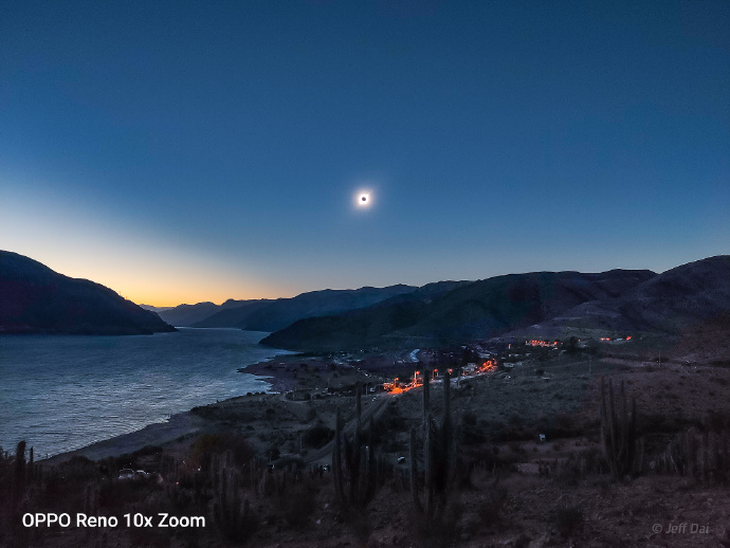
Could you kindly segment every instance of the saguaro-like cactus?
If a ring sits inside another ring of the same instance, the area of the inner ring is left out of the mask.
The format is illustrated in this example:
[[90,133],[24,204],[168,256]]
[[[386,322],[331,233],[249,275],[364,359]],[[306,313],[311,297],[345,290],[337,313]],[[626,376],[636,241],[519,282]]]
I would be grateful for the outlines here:
[[633,471],[636,446],[636,401],[633,397],[631,415],[629,415],[623,380],[620,385],[620,392],[621,408],[617,412],[612,381],[609,378],[608,387],[608,398],[606,392],[605,381],[602,377],[601,382],[601,433],[604,455],[608,463],[613,477],[618,480],[622,479]]
[[240,542],[246,541],[257,529],[258,521],[250,508],[248,499],[241,500],[238,475],[229,471],[222,471],[217,496],[213,505],[213,515],[214,521],[220,532],[229,540]]
[[423,458],[424,466],[422,483],[417,466],[417,460],[416,432],[412,429],[410,437],[410,470],[411,488],[414,504],[418,512],[425,515],[428,520],[445,508],[448,498],[449,490],[456,472],[457,448],[450,412],[450,376],[447,372],[443,381],[444,399],[443,414],[440,427],[429,412],[423,424]]
[[430,383],[432,371],[426,368],[423,373],[423,421],[427,420],[429,414],[430,402]]
[[26,447],[26,441],[20,441],[17,445],[16,449],[15,464],[12,487],[12,497],[13,507],[17,507],[25,494],[26,484],[26,468],[27,466],[25,457]]
[[364,508],[374,497],[377,485],[377,470],[372,437],[373,427],[371,420],[368,436],[368,442],[365,443],[361,425],[361,394],[358,389],[356,409],[357,411],[355,432],[352,437],[346,435],[342,430],[342,419],[339,408],[337,412],[335,437],[333,447],[332,468],[336,493],[339,503],[345,508]]

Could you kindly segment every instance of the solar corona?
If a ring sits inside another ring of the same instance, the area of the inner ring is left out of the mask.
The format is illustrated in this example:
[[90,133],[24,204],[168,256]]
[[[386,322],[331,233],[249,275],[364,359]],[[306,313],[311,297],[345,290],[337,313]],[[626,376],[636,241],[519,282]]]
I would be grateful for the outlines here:
[[373,201],[371,192],[367,191],[360,191],[356,194],[355,201],[356,207],[362,209],[366,209],[371,206]]

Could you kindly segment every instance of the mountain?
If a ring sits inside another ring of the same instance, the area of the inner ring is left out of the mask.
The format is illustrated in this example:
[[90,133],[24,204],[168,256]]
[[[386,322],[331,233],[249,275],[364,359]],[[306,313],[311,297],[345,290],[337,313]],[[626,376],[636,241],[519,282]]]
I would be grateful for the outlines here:
[[[168,310],[158,312],[161,318],[169,324],[179,327],[188,327],[200,322],[217,313],[230,308],[235,308],[245,306],[249,303],[264,302],[268,302],[261,300],[236,300],[230,299],[219,306],[211,302],[201,302],[193,305],[187,304],[182,304]],[[230,327],[229,325],[214,327]]]
[[644,282],[614,298],[588,301],[546,322],[547,327],[594,329],[621,331],[648,331],[677,334],[706,320],[710,320],[730,311],[730,256],[725,255],[707,258],[673,268]]
[[589,274],[574,272],[541,272],[500,276],[474,282],[464,282],[444,292],[428,295],[428,285],[406,298],[396,298],[365,309],[334,316],[302,320],[265,338],[261,343],[270,346],[302,351],[325,350],[346,350],[377,347],[381,348],[448,345],[474,339],[485,339],[540,322],[565,312],[584,302],[616,297],[654,277],[655,273],[645,270],[613,270],[608,272]]
[[175,307],[154,307],[156,306],[140,303],[138,306],[143,309],[157,313],[159,315],[160,312],[164,312],[172,309]]
[[136,334],[175,331],[173,327],[163,322],[157,314],[143,309],[104,286],[87,280],[71,278],[57,273],[40,263],[27,257],[9,251],[0,251],[0,333],[106,334],[111,335]]
[[499,336],[561,336],[587,330],[597,332],[652,332],[662,334],[679,334],[730,312],[730,256],[716,256],[683,265],[659,274],[646,270],[613,270],[601,273],[542,272],[501,276],[463,284],[430,299],[420,298],[418,290],[404,297],[392,299],[366,309],[333,316],[302,320],[265,338],[261,344],[300,351],[322,351],[447,345]]
[[355,290],[323,290],[304,293],[292,298],[285,298],[268,301],[248,301],[241,305],[223,310],[192,325],[196,327],[236,327],[241,329],[259,331],[277,331],[301,319],[342,313],[351,310],[364,308],[396,296],[407,294],[414,291],[416,287],[404,285],[395,285],[383,288],[365,287]]

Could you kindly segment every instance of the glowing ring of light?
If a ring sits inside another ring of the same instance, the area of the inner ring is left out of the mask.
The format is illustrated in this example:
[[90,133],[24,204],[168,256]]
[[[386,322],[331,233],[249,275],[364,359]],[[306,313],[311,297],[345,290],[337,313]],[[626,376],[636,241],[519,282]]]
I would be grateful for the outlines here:
[[368,187],[364,186],[357,189],[352,195],[352,200],[353,208],[364,211],[373,207],[376,202],[374,191]]

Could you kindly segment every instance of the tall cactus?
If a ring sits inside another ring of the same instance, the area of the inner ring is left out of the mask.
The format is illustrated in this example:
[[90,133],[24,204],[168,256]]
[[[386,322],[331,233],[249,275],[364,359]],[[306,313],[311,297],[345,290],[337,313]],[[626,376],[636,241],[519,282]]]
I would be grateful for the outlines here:
[[412,430],[410,436],[410,467],[411,489],[415,507],[418,512],[425,515],[429,520],[446,507],[449,491],[455,475],[457,456],[457,445],[453,430],[450,409],[450,376],[448,371],[444,377],[444,399],[443,414],[440,426],[436,423],[429,411],[423,424],[423,482],[420,481],[420,474],[417,468],[416,441],[416,431]]
[[223,536],[232,541],[245,542],[256,530],[258,526],[258,520],[250,507],[248,499],[241,500],[239,485],[239,475],[229,470],[222,470],[220,476],[220,483],[216,498],[213,504],[213,520]]
[[428,417],[430,404],[430,383],[431,371],[428,369],[424,369],[423,376],[423,421],[426,421]]
[[20,503],[25,495],[26,483],[26,470],[27,466],[25,457],[26,447],[26,441],[20,441],[17,445],[15,459],[15,467],[12,486],[12,501],[13,507],[17,507]]
[[605,380],[602,376],[601,383],[601,435],[604,454],[614,479],[620,480],[633,472],[636,447],[636,401],[633,397],[631,414],[629,418],[627,401],[623,381],[621,381],[620,388],[621,409],[617,412],[612,381],[609,378],[608,389],[608,399],[606,393]]
[[337,412],[335,437],[333,446],[332,465],[336,495],[339,502],[343,508],[365,508],[374,497],[377,486],[377,470],[373,444],[373,426],[371,421],[366,445],[362,431],[361,406],[361,394],[358,389],[356,408],[357,414],[355,431],[352,437],[347,436],[342,430],[342,418],[339,408]]
[[22,486],[25,482],[26,472],[26,461],[25,457],[26,447],[26,441],[20,441],[17,445],[16,449],[15,468],[15,480],[18,484]]

